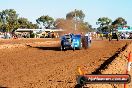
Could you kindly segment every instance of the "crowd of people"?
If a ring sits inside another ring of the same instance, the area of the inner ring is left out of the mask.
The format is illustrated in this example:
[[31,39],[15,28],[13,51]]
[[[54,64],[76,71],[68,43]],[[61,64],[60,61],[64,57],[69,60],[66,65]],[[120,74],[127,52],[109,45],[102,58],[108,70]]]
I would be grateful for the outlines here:
[[[15,38],[13,39],[22,38],[59,38],[61,35],[57,32],[44,32],[40,33],[26,32],[18,32],[14,33],[4,32],[5,33],[1,32],[0,33],[0,38],[6,39]],[[88,32],[92,40],[93,39],[102,39],[102,41],[105,37],[107,39],[109,37],[110,33],[102,33],[92,32]],[[132,39],[132,33],[119,33],[119,37],[122,39]]]
[[6,32],[0,32],[0,38],[6,39],[15,38],[13,39],[22,38],[59,38],[60,37],[59,33],[53,32],[46,32],[40,33],[26,32],[18,32],[14,33]]

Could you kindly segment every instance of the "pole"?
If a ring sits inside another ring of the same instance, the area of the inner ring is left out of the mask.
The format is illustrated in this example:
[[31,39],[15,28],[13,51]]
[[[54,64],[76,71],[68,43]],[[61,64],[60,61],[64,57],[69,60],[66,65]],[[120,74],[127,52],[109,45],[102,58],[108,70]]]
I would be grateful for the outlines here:
[[76,21],[77,23],[77,19],[76,16],[77,18],[76,10],[75,8],[75,23],[74,28],[75,26],[75,32],[77,30],[77,26]]

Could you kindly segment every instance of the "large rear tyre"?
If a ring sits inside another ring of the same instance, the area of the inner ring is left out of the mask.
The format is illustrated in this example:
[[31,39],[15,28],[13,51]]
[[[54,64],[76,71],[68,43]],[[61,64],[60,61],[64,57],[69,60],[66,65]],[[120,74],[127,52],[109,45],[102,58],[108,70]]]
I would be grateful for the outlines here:
[[64,46],[64,41],[62,39],[61,44],[61,48],[60,46],[61,51],[63,51],[65,47]]
[[86,49],[88,48],[88,44],[87,39],[88,38],[84,37],[82,39],[82,46],[85,50]]

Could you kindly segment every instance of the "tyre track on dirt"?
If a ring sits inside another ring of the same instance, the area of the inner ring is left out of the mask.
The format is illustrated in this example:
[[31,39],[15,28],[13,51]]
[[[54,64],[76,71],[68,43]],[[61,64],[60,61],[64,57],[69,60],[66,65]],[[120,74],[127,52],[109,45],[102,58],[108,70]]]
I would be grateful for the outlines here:
[[125,45],[127,41],[118,41],[120,42],[114,41],[110,42],[106,41],[93,41],[92,47],[86,50],[78,50],[74,51],[70,50],[66,51],[59,51],[52,48],[49,50],[45,50],[45,48],[41,48],[41,49],[37,47],[35,48],[30,47],[24,48],[19,48],[6,51],[7,50],[2,50],[0,54],[0,65],[4,66],[5,67],[0,67],[0,72],[2,72],[0,78],[0,84],[4,86],[16,88],[28,88],[32,87],[43,88],[69,88],[74,86],[75,84],[76,86],[76,76],[78,75],[77,71],[77,67],[80,66],[84,67],[83,66],[87,67],[86,69],[89,74],[95,70],[97,68],[109,57],[116,51],[120,48]]
[[[88,64],[88,62],[85,63],[83,62],[84,59],[82,60],[82,62],[78,63],[79,61],[81,61],[82,58],[91,57],[87,55],[85,56],[85,54],[84,53],[89,53],[89,55],[92,54],[93,52],[91,52],[91,50],[82,50],[82,51],[79,51],[79,52],[77,51],[77,53],[75,54],[75,52],[73,52],[73,54],[70,56],[71,57],[72,55],[74,55],[74,58],[71,58],[70,61],[67,63],[66,61],[64,62],[63,64],[64,65],[65,62],[66,62],[67,65],[69,63],[71,65],[71,64],[74,64],[74,66],[70,66],[74,68],[76,67],[77,68],[77,66],[79,66],[79,65],[84,65],[84,64],[87,65]],[[75,75],[77,75],[77,74],[75,74],[75,71],[78,70],[76,69],[76,70],[74,69],[74,73],[73,70],[64,71],[66,76],[66,75],[67,72],[67,75],[69,75],[71,71],[72,72],[71,74],[74,74],[74,75],[69,76],[69,78],[66,79],[65,77],[65,80],[64,79],[62,79],[63,81],[60,81],[58,82],[58,86],[60,86],[60,84],[64,84],[65,81],[65,84],[68,84],[68,83],[73,84],[75,83]],[[66,82],[66,80],[70,78],[72,81],[69,82]],[[56,71],[58,72],[58,74],[60,75],[59,73],[59,70],[57,71],[57,70],[53,71],[53,72],[55,72],[56,75]],[[78,58],[78,59],[75,60],[75,56],[77,56],[76,58]],[[56,82],[57,83],[57,81],[52,81],[54,83]],[[72,79],[71,77],[74,77],[74,79]],[[81,58],[78,57],[80,55]],[[97,62],[97,61],[93,61],[93,62]],[[63,85],[63,86],[67,86],[67,85]],[[93,71],[90,69],[90,71]],[[51,79],[54,79],[51,77]],[[71,86],[68,86],[67,88]],[[77,64],[76,66],[75,64]],[[94,67],[91,65],[92,67]],[[61,66],[63,68],[63,66]],[[52,85],[54,85],[53,83]],[[75,63],[72,62],[75,62]],[[78,53],[80,53],[78,54]],[[83,55],[81,56],[81,55]],[[71,60],[73,60],[71,61]],[[76,63],[76,62],[78,62]],[[90,72],[88,71],[88,72]],[[59,83],[59,82],[61,82]],[[69,52],[70,52],[70,51]],[[67,57],[66,57],[67,58]],[[69,58],[69,57],[68,57]],[[64,58],[65,59],[65,58]],[[86,60],[85,60],[86,61]],[[76,61],[76,62],[75,61]],[[69,62],[70,62],[70,63]],[[83,63],[82,62],[83,62]],[[97,65],[96,65],[97,66]],[[58,67],[59,67],[59,66]],[[89,67],[89,66],[88,66]],[[53,74],[52,74],[53,75]],[[59,78],[59,77],[58,77]],[[56,79],[57,80],[57,79]],[[50,80],[51,81],[51,80]],[[74,80],[74,81],[73,80]],[[50,85],[49,85],[50,86]],[[53,86],[52,86],[53,87]],[[55,87],[55,86],[54,87]]]

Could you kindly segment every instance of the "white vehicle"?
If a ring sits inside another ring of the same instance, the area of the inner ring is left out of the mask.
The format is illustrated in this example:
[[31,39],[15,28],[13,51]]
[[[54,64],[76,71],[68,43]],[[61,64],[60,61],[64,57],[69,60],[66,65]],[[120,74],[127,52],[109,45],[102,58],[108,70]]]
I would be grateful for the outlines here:
[[0,35],[0,38],[5,38],[5,36],[4,35]]
[[125,39],[128,39],[130,35],[129,33],[125,33]]
[[11,34],[7,32],[7,33],[4,34],[4,38],[6,39],[10,39],[11,38]]

